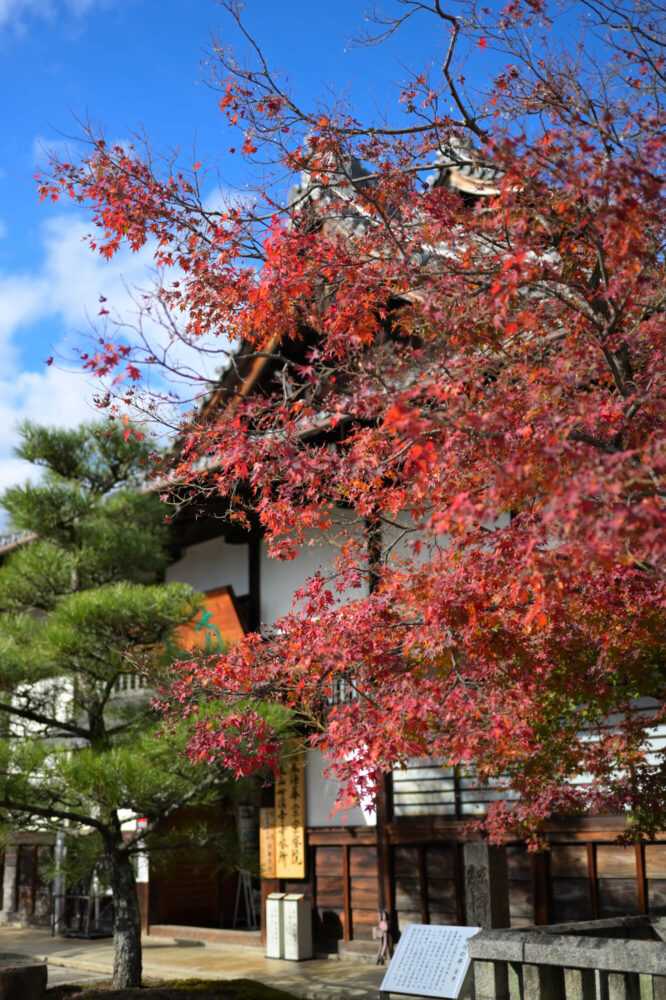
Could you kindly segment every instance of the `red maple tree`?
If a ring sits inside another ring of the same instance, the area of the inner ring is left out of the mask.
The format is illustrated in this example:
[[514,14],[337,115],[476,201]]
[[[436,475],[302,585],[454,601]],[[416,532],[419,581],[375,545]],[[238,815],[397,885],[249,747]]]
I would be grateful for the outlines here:
[[[58,162],[40,183],[42,196],[68,195],[90,206],[98,232],[91,247],[110,258],[122,244],[152,247],[159,266],[179,269],[178,280],[163,284],[150,304],[183,340],[206,351],[242,344],[243,356],[269,365],[274,380],[260,392],[234,378],[233,362],[218,391],[188,417],[171,475],[197,498],[228,496],[230,517],[245,523],[257,517],[276,557],[291,559],[314,532],[335,532],[341,545],[336,566],[306,583],[292,612],[262,636],[250,635],[225,656],[183,666],[171,694],[193,712],[192,755],[223,760],[241,774],[276,759],[276,736],[259,709],[267,699],[290,705],[341,781],[342,803],[375,786],[378,776],[411,757],[434,757],[507,789],[507,801],[494,803],[484,825],[493,838],[512,828],[533,837],[552,814],[582,810],[629,812],[631,835],[646,835],[664,823],[666,769],[662,755],[650,752],[650,731],[663,720],[666,592],[664,250],[664,7],[641,0],[589,0],[562,8],[536,0],[512,0],[502,9],[397,0],[396,15],[377,27],[390,36],[407,16],[429,17],[446,45],[440,71],[413,77],[400,96],[405,123],[360,123],[348,108],[305,110],[270,71],[257,44],[247,66],[218,51],[219,108],[242,134],[242,155],[303,176],[285,209],[269,184],[258,199],[211,211],[201,193],[201,164],[181,173],[135,148],[109,146],[91,130],[92,151],[77,162]],[[170,363],[152,346],[101,335],[98,352],[83,361],[96,374],[137,383],[120,394],[137,401],[144,367]],[[492,54],[498,70],[470,96],[458,55],[463,45]],[[576,50],[568,49],[561,18],[584,20],[586,33]],[[202,704],[208,696],[234,710],[207,714]],[[230,0],[226,11],[241,24],[239,8]]]

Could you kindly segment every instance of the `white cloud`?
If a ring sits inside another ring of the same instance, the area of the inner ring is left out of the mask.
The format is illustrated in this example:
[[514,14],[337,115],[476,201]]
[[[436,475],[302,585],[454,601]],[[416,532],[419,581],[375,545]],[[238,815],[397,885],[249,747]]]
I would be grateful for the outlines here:
[[252,190],[242,191],[237,188],[214,186],[203,199],[203,207],[208,212],[222,212],[232,209],[247,210],[257,202],[257,194]]
[[[100,415],[93,402],[93,396],[100,388],[78,371],[60,366],[57,357],[74,355],[74,345],[84,339],[78,334],[91,331],[86,309],[95,310],[101,292],[121,310],[130,303],[129,294],[122,277],[123,271],[131,281],[146,277],[146,262],[137,255],[122,255],[110,265],[95,257],[82,239],[87,228],[81,219],[70,215],[61,215],[48,220],[42,227],[37,267],[34,271],[0,275],[0,424],[5,430],[0,446],[0,489],[22,480],[31,472],[31,467],[13,457],[12,451],[17,441],[15,427],[26,417],[48,425],[72,426]],[[53,324],[54,334],[61,330],[67,331],[51,348],[42,342],[36,350],[45,357],[35,356],[29,371],[19,360],[27,354],[19,349],[35,337],[33,324]],[[56,354],[54,366],[40,365],[48,354]]]
[[56,319],[59,325],[77,333],[90,332],[91,325],[88,311],[97,312],[99,295],[103,294],[120,312],[132,303],[128,287],[147,281],[147,255],[121,253],[110,265],[93,254],[83,238],[90,227],[79,218],[69,215],[55,216],[42,225],[40,233],[42,260],[35,271],[0,275],[0,363],[6,368],[16,364],[18,337],[29,335],[30,325],[49,319]]
[[104,7],[109,5],[110,0],[0,0],[0,28],[8,27],[19,33],[26,32],[26,21],[31,17],[35,17],[52,22],[68,14],[81,17],[95,6]]
[[18,30],[24,30],[23,18],[27,15],[33,15],[49,19],[53,17],[54,12],[52,3],[48,0],[0,0],[0,27],[10,26]]
[[33,139],[31,152],[34,169],[39,170],[45,170],[50,164],[52,159],[64,162],[69,162],[74,158],[71,143],[64,139],[49,138],[42,135],[38,135]]
[[[100,415],[92,400],[101,390],[100,380],[88,378],[65,360],[76,361],[76,347],[89,351],[92,345],[87,342],[93,332],[93,323],[105,321],[97,316],[101,294],[113,319],[129,324],[120,331],[128,340],[136,342],[138,326],[152,342],[168,350],[171,363],[182,370],[189,366],[210,376],[225,357],[213,355],[203,359],[199,351],[176,340],[170,344],[170,333],[144,313],[139,320],[137,312],[144,303],[139,289],[152,289],[156,277],[152,264],[151,247],[136,253],[124,249],[108,262],[92,251],[84,238],[91,226],[78,215],[62,213],[43,223],[34,255],[36,268],[18,273],[0,273],[0,425],[6,430],[0,443],[0,490],[13,482],[25,479],[30,467],[11,456],[16,440],[15,426],[26,417],[48,425],[72,426]],[[52,345],[36,340],[35,328],[52,327],[55,336]],[[23,348],[32,340],[34,347],[33,359],[29,366],[20,360],[28,354]],[[51,367],[39,364],[50,354],[56,359]],[[174,272],[169,279],[180,277]]]
[[[49,220],[41,227],[36,267],[33,271],[0,275],[0,424],[5,430],[0,443],[0,492],[13,483],[38,478],[36,469],[12,455],[18,440],[16,426],[26,418],[48,425],[72,426],[101,416],[92,399],[99,390],[99,382],[87,377],[72,366],[64,367],[58,361],[59,357],[74,355],[74,346],[84,340],[81,334],[91,330],[86,310],[98,308],[98,294],[103,293],[121,309],[130,303],[130,296],[122,277],[122,271],[132,280],[146,277],[146,262],[137,255],[122,255],[110,265],[95,257],[82,239],[87,227],[80,218],[62,214]],[[36,342],[34,324],[52,324],[55,336],[62,330],[66,331],[51,347],[42,340]],[[36,353],[28,369],[20,360],[26,356],[25,345],[34,341]],[[44,363],[47,354],[56,354],[56,361],[50,368]],[[0,530],[4,519],[0,512]]]
[[57,426],[74,426],[82,422],[94,419],[96,413],[92,400],[92,388],[87,386],[79,373],[51,368],[42,372],[23,372],[14,377],[0,377],[0,419],[6,430],[0,448],[0,492],[17,482],[39,478],[34,466],[13,456],[13,448],[18,442],[17,425],[27,418],[40,423]]

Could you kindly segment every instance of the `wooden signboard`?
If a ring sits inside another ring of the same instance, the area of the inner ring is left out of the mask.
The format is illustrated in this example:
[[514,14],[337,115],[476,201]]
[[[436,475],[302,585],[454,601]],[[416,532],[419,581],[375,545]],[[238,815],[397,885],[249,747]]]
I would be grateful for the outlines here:
[[282,767],[281,773],[275,784],[275,874],[277,878],[302,879],[306,878],[305,849],[305,756],[301,752],[287,758]]
[[380,987],[380,998],[389,993],[395,993],[422,997],[451,998],[459,997],[471,964],[467,947],[467,940],[482,929],[476,927],[406,924]]
[[260,847],[260,866],[261,878],[270,879],[276,878],[275,828],[275,808],[260,808],[260,815],[259,841]]
[[205,592],[204,606],[194,621],[178,630],[177,637],[177,644],[184,652],[193,650],[212,654],[223,648],[224,644],[234,642],[242,638],[245,633],[237,611],[232,587],[221,587]]

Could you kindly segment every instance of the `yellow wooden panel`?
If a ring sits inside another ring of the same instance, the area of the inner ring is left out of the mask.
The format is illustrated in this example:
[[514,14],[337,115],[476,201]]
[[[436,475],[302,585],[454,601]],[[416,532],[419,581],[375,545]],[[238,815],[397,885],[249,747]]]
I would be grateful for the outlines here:
[[306,874],[305,815],[305,756],[301,753],[293,753],[283,764],[280,776],[276,779],[275,790],[275,831],[276,877],[288,879],[304,879]]

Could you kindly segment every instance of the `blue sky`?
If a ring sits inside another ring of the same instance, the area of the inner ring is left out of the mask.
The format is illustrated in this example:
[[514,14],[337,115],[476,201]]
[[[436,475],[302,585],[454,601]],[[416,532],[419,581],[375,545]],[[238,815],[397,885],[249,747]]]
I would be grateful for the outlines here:
[[[26,416],[50,424],[75,424],[96,414],[91,407],[92,390],[85,377],[57,360],[69,356],[90,330],[89,314],[95,316],[99,294],[104,294],[118,314],[131,305],[129,289],[148,285],[147,259],[122,252],[110,265],[93,256],[81,240],[90,228],[81,209],[63,202],[38,204],[33,176],[44,160],[43,147],[58,147],[77,131],[76,119],[90,118],[104,126],[110,139],[125,139],[135,130],[144,129],[157,149],[182,148],[184,162],[190,162],[193,142],[205,163],[216,158],[226,182],[243,186],[242,160],[225,153],[230,144],[203,69],[211,31],[233,45],[238,40],[227,17],[213,0],[0,0],[0,69],[3,100],[0,133],[0,415],[5,432],[0,443],[0,489],[25,476],[27,468],[11,456],[15,423]],[[363,0],[339,0],[324,6],[298,0],[282,4],[269,0],[248,0],[244,11],[250,28],[263,45],[269,59],[288,71],[303,98],[326,90],[346,88],[362,114],[387,106],[387,82],[405,79],[405,65],[418,67],[433,54],[432,25],[414,22],[394,44],[361,51],[348,46],[348,38],[363,30]],[[55,365],[46,367],[45,358],[56,355]]]
[[[44,147],[62,151],[67,136],[77,135],[77,121],[89,118],[103,127],[110,141],[126,141],[135,131],[144,131],[158,152],[181,148],[183,164],[216,164],[225,186],[244,186],[243,160],[227,151],[238,144],[238,136],[226,135],[216,96],[205,83],[211,33],[241,51],[246,47],[226,12],[213,0],[0,0],[0,185],[0,419],[5,433],[0,440],[0,489],[25,476],[28,468],[12,457],[15,424],[26,416],[50,424],[74,424],[98,415],[91,403],[93,391],[85,376],[60,360],[74,355],[77,344],[84,346],[102,293],[116,316],[133,312],[131,289],[148,287],[152,281],[147,254],[120,253],[110,264],[91,254],[81,238],[91,229],[82,208],[63,202],[39,204],[33,177],[45,160]],[[352,47],[348,41],[366,28],[364,13],[376,0],[336,0],[336,4],[316,4],[309,0],[245,0],[244,17],[250,32],[261,44],[268,61],[290,75],[297,95],[306,106],[314,96],[346,93],[358,117],[367,120],[386,110],[395,115],[396,86],[433,61],[439,65],[449,39],[435,18],[418,14],[384,45],[371,48]],[[472,85],[504,62],[488,49],[473,48],[465,74]],[[568,3],[556,34],[560,41],[578,37],[582,5]],[[395,0],[382,0],[387,12],[405,13]],[[492,9],[502,8],[504,0],[488,0]],[[44,361],[52,354],[57,361],[49,368]],[[213,196],[213,171],[206,194]]]

